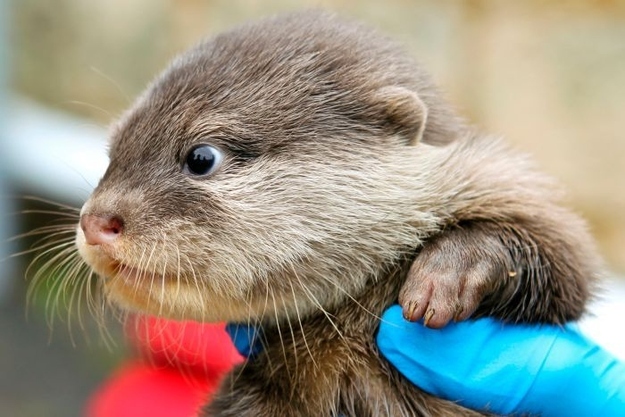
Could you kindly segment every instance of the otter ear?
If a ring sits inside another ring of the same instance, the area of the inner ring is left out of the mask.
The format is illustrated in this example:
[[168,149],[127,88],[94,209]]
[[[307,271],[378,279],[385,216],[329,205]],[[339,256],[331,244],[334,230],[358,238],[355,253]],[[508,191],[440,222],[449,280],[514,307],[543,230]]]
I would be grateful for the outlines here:
[[403,87],[392,86],[380,88],[376,95],[376,99],[382,107],[382,115],[384,119],[384,124],[388,126],[392,134],[396,134],[406,139],[409,145],[415,145],[420,142],[423,136],[426,126],[428,114],[428,110],[426,106],[416,93]]

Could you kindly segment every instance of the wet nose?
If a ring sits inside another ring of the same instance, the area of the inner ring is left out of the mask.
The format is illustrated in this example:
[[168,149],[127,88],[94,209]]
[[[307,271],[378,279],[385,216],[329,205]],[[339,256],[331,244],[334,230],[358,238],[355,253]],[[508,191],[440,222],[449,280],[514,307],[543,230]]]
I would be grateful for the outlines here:
[[80,225],[85,237],[86,243],[90,245],[112,244],[122,233],[124,228],[122,219],[117,216],[102,216],[100,215],[86,214],[81,216]]

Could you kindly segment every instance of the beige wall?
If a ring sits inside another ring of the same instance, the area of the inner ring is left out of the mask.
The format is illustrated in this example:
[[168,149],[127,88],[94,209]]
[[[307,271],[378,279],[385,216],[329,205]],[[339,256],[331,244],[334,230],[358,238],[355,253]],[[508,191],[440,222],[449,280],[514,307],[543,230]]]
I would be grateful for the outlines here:
[[560,178],[570,192],[571,204],[588,218],[610,265],[621,273],[625,271],[625,32],[625,1],[529,1],[507,0],[478,1],[344,0],[340,1],[182,0],[56,0],[52,2],[21,0],[14,2],[13,37],[13,79],[17,89],[50,105],[89,117],[97,124],[108,124],[175,53],[207,34],[213,33],[245,20],[273,12],[315,6],[331,8],[367,21],[401,40],[430,70],[463,114],[485,130],[503,135],[520,148],[532,153],[545,170]]

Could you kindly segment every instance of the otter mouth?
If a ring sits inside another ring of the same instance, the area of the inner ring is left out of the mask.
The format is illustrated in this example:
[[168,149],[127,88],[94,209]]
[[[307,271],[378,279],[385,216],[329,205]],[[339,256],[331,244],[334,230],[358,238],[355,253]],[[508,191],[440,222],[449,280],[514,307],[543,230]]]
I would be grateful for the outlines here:
[[145,278],[149,276],[153,279],[156,275],[132,266],[116,261],[111,261],[111,268],[114,272],[111,277],[119,278],[123,279],[127,284],[131,284],[136,285],[140,283],[145,281]]
[[104,289],[108,299],[117,305],[127,310],[164,316],[170,316],[175,309],[175,303],[165,301],[169,293],[176,293],[182,286],[174,277],[142,269],[114,260],[108,260],[106,267],[106,272],[103,276]]
[[114,261],[111,265],[112,273],[107,275],[109,282],[117,285],[122,284],[123,286],[136,288],[145,285],[148,280],[145,278],[148,276],[146,272],[119,262]]
[[113,279],[123,281],[124,284],[135,287],[150,285],[157,283],[172,283],[178,281],[177,279],[167,275],[137,268],[115,260],[111,260],[109,267],[110,273],[106,275]]

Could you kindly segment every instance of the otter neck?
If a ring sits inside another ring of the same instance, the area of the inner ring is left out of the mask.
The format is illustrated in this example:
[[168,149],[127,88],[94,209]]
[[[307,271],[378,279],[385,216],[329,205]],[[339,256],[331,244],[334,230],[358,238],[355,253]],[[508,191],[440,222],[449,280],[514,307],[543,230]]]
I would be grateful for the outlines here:
[[279,320],[261,320],[260,324],[264,331],[269,333],[287,329],[291,326],[327,326],[344,334],[359,334],[363,332],[375,333],[381,315],[388,307],[397,302],[399,292],[406,278],[407,274],[416,254],[415,252],[402,256],[394,262],[389,263],[381,268],[379,273],[369,275],[363,289],[356,294],[344,294],[341,300],[335,301],[329,306],[319,306],[306,314],[296,317],[290,315]]

